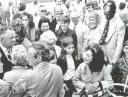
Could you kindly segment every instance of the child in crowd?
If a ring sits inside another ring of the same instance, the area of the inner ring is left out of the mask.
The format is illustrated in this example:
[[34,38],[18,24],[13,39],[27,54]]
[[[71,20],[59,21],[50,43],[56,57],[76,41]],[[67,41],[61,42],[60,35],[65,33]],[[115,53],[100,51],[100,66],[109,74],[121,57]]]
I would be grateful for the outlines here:
[[61,68],[63,73],[64,84],[65,92],[65,97],[72,97],[72,94],[75,88],[74,87],[72,81],[73,76],[74,78],[76,66],[75,62],[76,64],[75,60],[76,61],[74,53],[75,51],[74,47],[73,40],[71,37],[67,37],[63,39],[62,43],[62,47],[61,56],[58,58],[57,63]]

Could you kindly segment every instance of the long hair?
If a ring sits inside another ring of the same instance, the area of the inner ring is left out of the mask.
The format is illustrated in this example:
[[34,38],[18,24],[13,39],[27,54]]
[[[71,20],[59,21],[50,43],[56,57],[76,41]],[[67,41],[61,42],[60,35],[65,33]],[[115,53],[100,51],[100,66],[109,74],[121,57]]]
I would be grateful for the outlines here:
[[90,50],[92,53],[93,58],[91,63],[89,64],[89,68],[91,71],[92,72],[100,72],[102,70],[103,66],[104,64],[105,66],[104,54],[102,50],[98,45],[94,45],[93,47],[89,46],[89,48],[88,46],[86,50]]
[[33,21],[33,16],[30,14],[26,12],[24,12],[22,16],[27,16],[29,20],[29,28],[32,29],[36,26],[35,25]]

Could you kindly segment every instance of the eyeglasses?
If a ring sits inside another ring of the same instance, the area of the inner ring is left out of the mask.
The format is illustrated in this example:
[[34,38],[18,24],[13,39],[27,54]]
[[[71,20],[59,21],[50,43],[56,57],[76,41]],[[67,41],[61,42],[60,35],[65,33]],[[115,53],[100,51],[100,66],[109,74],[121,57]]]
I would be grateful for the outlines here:
[[40,12],[42,13],[46,13],[48,11],[46,10],[41,10]]

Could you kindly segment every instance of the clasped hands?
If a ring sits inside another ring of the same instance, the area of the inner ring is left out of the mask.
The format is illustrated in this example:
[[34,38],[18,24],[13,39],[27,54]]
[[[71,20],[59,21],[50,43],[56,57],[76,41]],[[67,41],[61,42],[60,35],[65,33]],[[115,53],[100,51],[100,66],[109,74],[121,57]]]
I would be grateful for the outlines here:
[[85,85],[85,87],[87,94],[93,93],[93,92],[97,91],[97,90],[99,87],[99,82],[93,82],[95,83],[90,83]]

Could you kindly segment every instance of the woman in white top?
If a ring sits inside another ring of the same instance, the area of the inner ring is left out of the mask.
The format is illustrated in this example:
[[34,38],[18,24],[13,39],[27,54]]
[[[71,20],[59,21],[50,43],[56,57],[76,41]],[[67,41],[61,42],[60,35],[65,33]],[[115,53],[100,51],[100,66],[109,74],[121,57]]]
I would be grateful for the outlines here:
[[[101,96],[104,92],[105,92],[107,91],[103,91],[107,88],[107,86],[113,82],[109,71],[107,68],[106,63],[104,59],[104,54],[100,47],[97,45],[93,45],[95,46],[88,46],[84,52],[83,54],[83,58],[84,62],[79,65],[75,73],[75,76],[73,82],[74,85],[77,90],[78,94],[79,93],[82,91],[86,91],[86,94],[89,95],[92,93],[98,96],[95,97]],[[99,91],[99,92],[98,92],[95,91]],[[93,92],[97,92],[96,93],[95,93]],[[98,90],[102,90],[100,91]],[[106,95],[105,97],[107,97]]]

